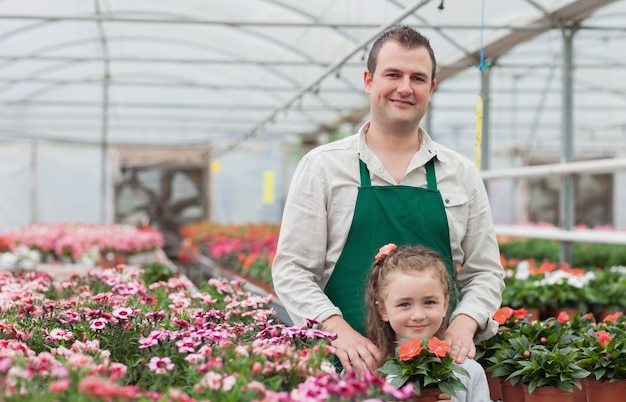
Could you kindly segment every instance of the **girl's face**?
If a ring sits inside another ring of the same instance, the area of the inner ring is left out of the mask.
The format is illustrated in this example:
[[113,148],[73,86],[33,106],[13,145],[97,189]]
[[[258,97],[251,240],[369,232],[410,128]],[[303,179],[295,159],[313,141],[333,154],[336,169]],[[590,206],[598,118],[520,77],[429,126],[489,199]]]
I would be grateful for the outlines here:
[[383,303],[377,302],[376,306],[379,314],[384,321],[389,322],[396,335],[396,341],[405,338],[430,338],[439,330],[446,316],[448,301],[437,274],[431,270],[410,273],[394,272],[389,275],[386,287],[383,291]]

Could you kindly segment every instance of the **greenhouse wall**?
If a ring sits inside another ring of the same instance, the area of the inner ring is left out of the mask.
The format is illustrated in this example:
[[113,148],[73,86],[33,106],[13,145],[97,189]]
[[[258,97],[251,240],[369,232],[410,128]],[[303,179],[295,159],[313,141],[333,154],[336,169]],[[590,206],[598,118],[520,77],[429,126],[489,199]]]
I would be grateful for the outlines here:
[[[0,231],[6,231],[22,225],[38,222],[64,222],[111,223],[113,219],[113,178],[118,176],[113,172],[108,175],[106,184],[102,183],[101,149],[97,146],[89,145],[19,142],[0,143],[0,179],[5,189],[0,200]],[[210,192],[211,220],[220,223],[276,222],[280,221],[284,199],[298,156],[291,156],[279,150],[268,148],[263,151],[241,149],[228,153],[217,159],[213,165],[220,167],[212,169]],[[274,179],[269,184],[267,177]]]

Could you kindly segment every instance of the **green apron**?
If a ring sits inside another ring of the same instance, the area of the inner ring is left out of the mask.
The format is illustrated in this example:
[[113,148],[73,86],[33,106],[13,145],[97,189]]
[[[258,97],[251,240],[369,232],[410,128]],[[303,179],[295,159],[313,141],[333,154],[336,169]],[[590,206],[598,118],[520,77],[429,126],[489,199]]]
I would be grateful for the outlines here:
[[[354,329],[365,335],[366,307],[364,298],[369,274],[375,256],[381,246],[390,243],[398,245],[422,245],[438,252],[443,260],[454,284],[454,276],[447,218],[442,198],[437,188],[434,164],[432,159],[426,164],[427,188],[414,187],[402,185],[380,186],[372,186],[368,169],[363,161],[360,161],[361,186],[358,191],[354,214],[346,243],[328,283],[324,290],[332,302],[342,311],[343,317]],[[451,293],[449,311],[452,311],[455,301],[455,292]]]

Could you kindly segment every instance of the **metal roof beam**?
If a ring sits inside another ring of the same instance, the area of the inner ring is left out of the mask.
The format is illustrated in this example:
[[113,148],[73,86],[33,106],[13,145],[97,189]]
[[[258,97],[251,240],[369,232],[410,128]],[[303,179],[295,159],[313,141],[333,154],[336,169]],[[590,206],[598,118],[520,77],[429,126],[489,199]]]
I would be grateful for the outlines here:
[[[108,62],[131,63],[164,63],[187,64],[209,64],[232,65],[250,65],[275,66],[304,67],[314,65],[320,67],[327,67],[333,64],[328,62],[304,61],[238,60],[208,59],[143,58],[131,57],[119,57],[109,56],[107,58]],[[43,61],[76,63],[97,62],[105,61],[103,57],[83,57],[61,56],[19,55],[0,55],[0,62],[29,61]],[[545,63],[541,64],[531,63],[500,63],[496,64],[498,68],[512,68],[539,69],[550,68],[561,64],[553,63]],[[574,67],[581,68],[625,68],[626,62],[610,62],[600,61],[596,63],[576,63]],[[442,69],[465,69],[476,64],[465,64],[458,62],[456,63],[437,64]],[[340,67],[363,68],[363,62],[346,62]],[[28,79],[29,83],[34,80]]]
[[[506,53],[511,49],[520,44],[528,41],[545,32],[560,26],[555,25],[555,20],[565,25],[578,24],[599,9],[612,3],[616,0],[578,0],[559,9],[548,15],[545,15],[528,25],[543,28],[531,31],[515,31],[508,35],[500,39],[495,41],[484,47],[484,56],[486,60],[492,59],[496,59]],[[438,81],[455,76],[464,69],[457,68],[444,68],[437,72]],[[480,58],[478,50],[471,54],[457,61],[456,64],[476,65]]]
[[[315,21],[311,22],[261,21],[214,20],[202,19],[172,18],[138,18],[120,17],[104,15],[79,16],[71,15],[35,15],[5,14],[0,16],[0,20],[18,20],[55,21],[91,22],[95,21],[122,23],[174,24],[218,25],[236,27],[296,28],[315,28],[372,29],[379,28],[379,24],[366,23],[334,22]],[[545,32],[545,27],[537,25],[485,24],[483,29],[492,30],[533,31]],[[425,28],[452,30],[477,30],[482,28],[474,24],[442,24],[435,27],[425,26]],[[583,25],[580,29],[609,30],[625,31],[626,27],[620,26],[599,26]],[[412,24],[418,28],[420,25]]]

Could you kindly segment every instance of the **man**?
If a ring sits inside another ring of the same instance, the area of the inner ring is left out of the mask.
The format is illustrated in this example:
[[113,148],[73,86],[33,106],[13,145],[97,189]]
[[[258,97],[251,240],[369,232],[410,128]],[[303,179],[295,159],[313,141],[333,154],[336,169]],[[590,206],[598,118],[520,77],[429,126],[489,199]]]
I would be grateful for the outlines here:
[[[294,174],[285,206],[277,252],[272,271],[275,290],[296,325],[308,318],[321,322],[324,330],[339,334],[333,344],[341,364],[348,371],[374,371],[382,364],[380,351],[364,336],[364,289],[369,270],[377,250],[386,243],[420,244],[437,251],[445,262],[458,291],[458,305],[451,307],[451,319],[445,338],[456,352],[457,363],[475,355],[475,342],[493,336],[498,326],[490,317],[500,305],[504,282],[487,194],[478,171],[467,158],[434,142],[419,125],[426,111],[435,87],[436,60],[428,39],[407,26],[391,28],[376,40],[370,52],[364,77],[365,92],[370,96],[370,119],[356,135],[316,148],[303,157]],[[424,325],[417,316],[414,325]]]

